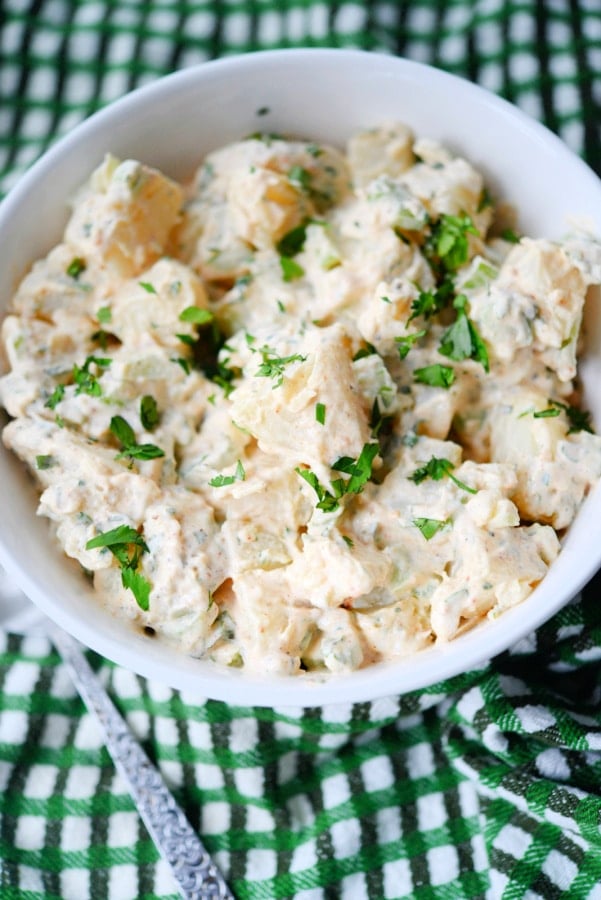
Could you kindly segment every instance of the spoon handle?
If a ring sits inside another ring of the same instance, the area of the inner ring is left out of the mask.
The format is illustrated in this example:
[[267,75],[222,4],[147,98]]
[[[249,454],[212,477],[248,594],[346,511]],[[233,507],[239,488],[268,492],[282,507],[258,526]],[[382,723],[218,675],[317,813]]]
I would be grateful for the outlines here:
[[157,848],[170,867],[181,894],[187,900],[235,900],[223,877],[164,783],[160,774],[150,761],[114,705],[74,639],[53,624],[49,629],[51,638],[88,710],[98,721],[103,731],[107,748],[119,773],[126,782],[139,813]]

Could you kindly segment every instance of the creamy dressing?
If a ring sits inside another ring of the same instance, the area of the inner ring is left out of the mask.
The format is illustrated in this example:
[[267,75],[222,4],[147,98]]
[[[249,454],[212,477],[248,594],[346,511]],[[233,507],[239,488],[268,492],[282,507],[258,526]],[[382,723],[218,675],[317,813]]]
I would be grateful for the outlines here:
[[348,671],[445,641],[525,600],[560,551],[559,537],[601,474],[601,441],[578,406],[577,364],[583,309],[589,287],[601,282],[601,245],[583,233],[559,243],[504,233],[479,171],[432,140],[416,140],[406,125],[390,124],[354,136],[344,152],[309,142],[257,135],[212,153],[185,187],[137,161],[106,158],[74,199],[64,239],[22,279],[1,329],[6,372],[0,380],[0,400],[11,418],[3,433],[4,443],[28,464],[40,484],[39,514],[48,517],[59,545],[92,578],[99,600],[116,615],[192,654],[232,666],[294,675],[308,669]]

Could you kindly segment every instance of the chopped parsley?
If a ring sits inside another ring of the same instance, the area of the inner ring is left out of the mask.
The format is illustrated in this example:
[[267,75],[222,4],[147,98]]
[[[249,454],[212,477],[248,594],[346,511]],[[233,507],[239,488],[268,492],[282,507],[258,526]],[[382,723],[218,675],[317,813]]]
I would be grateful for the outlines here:
[[298,190],[304,193],[309,193],[311,188],[311,173],[303,167],[299,165],[295,165],[290,168],[287,174],[288,179],[293,186]]
[[159,413],[156,399],[151,395],[147,395],[142,396],[140,403],[140,418],[143,428],[147,431],[152,431],[157,425],[159,421]]
[[302,251],[306,238],[306,234],[308,222],[304,222],[287,232],[280,240],[277,244],[276,248],[279,254],[284,257],[290,258]]
[[325,426],[326,416],[326,407],[324,403],[318,402],[315,407],[315,418],[318,423]]
[[56,464],[56,459],[51,455],[36,455],[36,468],[39,470],[45,470],[50,468]]
[[341,457],[332,465],[332,469],[347,474],[351,476],[348,481],[344,482],[344,488],[343,493],[360,493],[364,485],[371,478],[373,462],[379,451],[379,445],[376,443],[369,443],[364,445],[360,454],[356,460],[350,457]]
[[112,309],[108,306],[104,306],[99,308],[96,312],[96,318],[100,324],[107,324],[111,322],[112,316]]
[[180,313],[179,318],[180,321],[191,323],[199,325],[204,325],[213,321],[214,317],[213,313],[208,309],[195,306],[188,306]]
[[432,456],[428,463],[415,470],[409,478],[416,484],[420,484],[429,477],[436,481],[440,480],[447,476],[461,489],[473,494],[478,492],[455,477],[452,473],[455,467],[451,461],[445,458],[439,458]]
[[447,389],[452,385],[455,379],[455,373],[452,367],[439,364],[434,364],[415,369],[413,374],[416,382],[436,387],[441,387]]
[[398,349],[400,360],[405,359],[411,349],[418,340],[426,335],[426,329],[421,330],[404,336],[395,337],[394,339]]
[[443,213],[433,226],[424,246],[424,252],[434,271],[439,277],[455,272],[469,260],[469,243],[468,234],[478,236],[479,234],[470,216],[466,214],[456,216]]
[[150,551],[141,534],[135,529],[129,526],[121,525],[111,530],[99,534],[87,542],[86,550],[107,548],[113,553],[121,568],[121,579],[124,588],[131,590],[140,608],[146,612],[149,608],[151,586],[147,579],[137,571],[142,553]]
[[450,519],[442,520],[418,517],[413,519],[413,524],[419,529],[426,540],[431,540],[437,533],[451,524]]
[[283,280],[286,282],[290,282],[301,278],[305,273],[303,267],[293,259],[284,255],[280,255],[280,264]]
[[368,356],[373,355],[378,353],[374,345],[367,341],[365,341],[363,346],[357,351],[353,357],[353,362],[361,359]]
[[502,239],[510,243],[520,243],[521,237],[514,229],[510,228],[505,228],[501,233]]
[[582,431],[595,433],[590,420],[591,412],[554,400],[549,400],[549,408],[533,413],[534,418],[541,418],[558,416],[562,410],[566,415],[569,423],[568,435]]
[[382,415],[377,397],[375,397],[373,402],[369,424],[373,438],[377,438],[380,434],[380,433],[389,430],[388,427],[394,418],[389,415]]
[[557,406],[552,406],[542,410],[532,412],[534,418],[549,418],[558,417],[561,413],[561,409]]
[[98,376],[90,371],[90,366],[94,365],[101,370],[109,367],[113,361],[109,358],[100,358],[90,354],[85,360],[82,366],[75,364],[73,368],[73,379],[76,386],[75,393],[77,395],[84,393],[89,395],[98,397],[102,395],[102,389],[98,380]]
[[446,279],[434,290],[420,291],[417,297],[412,301],[411,308],[411,314],[406,324],[409,324],[415,317],[422,316],[427,319],[436,314],[448,306],[453,294],[453,286],[450,280]]
[[78,279],[80,274],[85,271],[87,267],[86,263],[84,259],[80,257],[74,257],[69,264],[66,269],[66,274],[72,278],[76,280]]
[[306,360],[306,356],[295,354],[283,357],[277,356],[274,350],[266,346],[260,349],[262,362],[255,374],[257,376],[266,377],[275,379],[274,388],[282,385],[284,376],[284,370],[286,366],[294,362],[302,362]]
[[488,188],[485,186],[482,191],[479,200],[477,208],[477,212],[481,212],[485,209],[494,206],[494,200]]
[[232,484],[237,481],[245,481],[246,474],[241,461],[238,459],[235,471],[233,475],[226,475],[220,474],[216,476],[209,481],[209,485],[213,487],[221,487]]
[[298,467],[294,470],[311,486],[317,495],[318,501],[316,508],[326,512],[331,512],[337,510],[344,495],[361,493],[365,484],[371,476],[373,462],[378,452],[380,446],[376,443],[365,444],[358,458],[342,457],[332,465],[332,469],[351,476],[347,479],[337,478],[331,482],[332,491],[327,490],[320,482],[315,473],[310,470]]
[[65,384],[58,384],[54,389],[52,393],[45,402],[44,407],[54,410],[58,403],[64,398],[65,392]]
[[147,293],[153,294],[157,294],[156,289],[152,283],[148,282],[140,281],[139,286],[143,288]]
[[482,364],[485,371],[489,372],[489,360],[487,348],[475,327],[467,315],[466,310],[467,299],[464,294],[459,294],[452,305],[457,309],[457,316],[455,321],[442,335],[438,351],[443,355],[457,361],[464,360],[470,358]]
[[172,357],[171,361],[179,365],[185,373],[187,375],[189,375],[191,371],[190,363],[188,359],[181,357]]
[[138,444],[136,440],[135,433],[131,426],[122,416],[116,415],[111,418],[110,425],[110,431],[122,446],[122,451],[118,454],[117,459],[125,457],[130,459],[147,460],[164,457],[165,453],[162,449],[153,444]]

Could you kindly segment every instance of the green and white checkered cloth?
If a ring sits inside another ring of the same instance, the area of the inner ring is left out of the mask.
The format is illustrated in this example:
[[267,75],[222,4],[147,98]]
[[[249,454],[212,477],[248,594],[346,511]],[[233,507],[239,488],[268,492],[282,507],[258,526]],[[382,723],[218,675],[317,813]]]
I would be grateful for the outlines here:
[[[344,900],[503,898],[601,898],[601,609],[599,580],[539,631],[483,668],[421,692],[358,705],[305,709],[246,709],[170,691],[89,654],[109,691],[227,877],[237,898]],[[599,172],[601,168],[601,0],[366,0],[4,0],[0,4],[0,191],[7,191],[49,144],[103,104],[165,73],[217,56],[275,47],[302,46],[356,47],[407,56],[461,74],[507,97],[552,128]],[[0,897],[7,900],[174,899],[177,891],[65,670],[47,638],[34,631],[23,635],[0,630]],[[0,602],[22,602],[12,585],[0,576]]]

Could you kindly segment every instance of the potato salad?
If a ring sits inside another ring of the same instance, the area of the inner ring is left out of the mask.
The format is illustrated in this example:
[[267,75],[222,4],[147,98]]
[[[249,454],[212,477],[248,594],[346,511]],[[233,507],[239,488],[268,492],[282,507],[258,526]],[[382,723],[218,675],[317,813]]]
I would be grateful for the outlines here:
[[389,123],[355,135],[343,151],[315,142],[257,133],[208,155],[185,186],[139,161],[106,156],[73,199],[62,241],[23,278],[2,324],[3,370],[0,399],[9,417],[2,440],[31,470],[40,486],[39,514],[48,518],[58,546],[92,581],[99,604],[152,639],[168,641],[186,654],[254,671],[301,676],[304,671],[344,672],[406,655],[455,637],[523,601],[540,582],[560,550],[559,539],[601,473],[601,443],[579,398],[577,371],[583,309],[590,286],[601,284],[601,246],[592,236],[576,232],[561,242],[523,237],[508,209],[499,204],[471,163],[401,124]]

